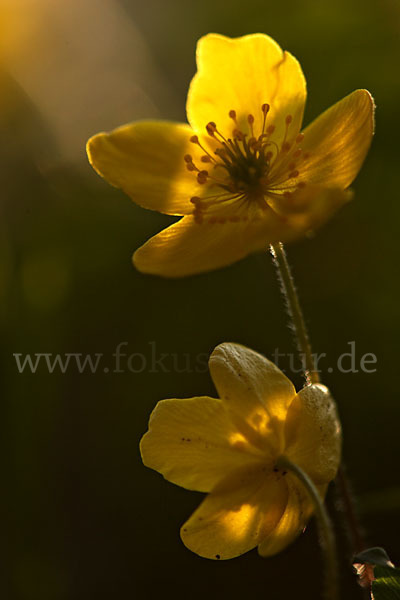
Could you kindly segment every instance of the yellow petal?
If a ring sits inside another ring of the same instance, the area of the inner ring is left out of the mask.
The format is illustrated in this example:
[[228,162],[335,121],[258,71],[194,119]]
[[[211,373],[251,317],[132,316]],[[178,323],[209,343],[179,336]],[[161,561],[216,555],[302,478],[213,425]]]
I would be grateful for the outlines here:
[[[293,542],[296,538],[304,529],[313,511],[313,507],[307,492],[300,483],[292,474],[288,473],[285,477],[289,492],[287,506],[279,522],[269,536],[262,541],[258,548],[259,554],[264,557],[275,555],[280,552]],[[316,486],[322,499],[324,498],[327,485],[323,486]]]
[[325,223],[340,208],[351,200],[353,196],[353,192],[349,189],[333,188],[328,188],[321,185],[308,185],[303,188],[299,189],[288,197],[283,196],[272,196],[268,197],[268,203],[278,215],[286,219],[287,230],[292,230],[289,240],[282,239],[281,241],[290,241],[317,229]]
[[303,153],[309,153],[310,157],[299,161],[298,169],[302,178],[308,182],[333,187],[340,187],[345,188],[351,184],[361,167],[370,145],[374,129],[374,101],[367,90],[356,90],[324,112],[304,130],[304,139],[301,145]]
[[187,216],[149,240],[135,252],[133,258],[134,264],[139,271],[169,277],[180,277],[216,269],[233,263],[243,258],[252,252],[263,249],[267,249],[269,243],[287,239],[287,235],[293,235],[293,228],[288,227],[285,222],[270,209],[265,218],[261,220],[235,223],[230,222],[209,224],[205,222],[201,224],[195,223],[193,216]]
[[190,198],[201,193],[194,173],[187,170],[184,156],[189,153],[196,159],[202,154],[198,146],[189,141],[194,132],[187,125],[165,122],[136,122],[119,128],[109,133],[100,133],[89,140],[87,146],[89,160],[96,171],[110,183],[126,192],[135,202],[144,207],[168,214],[177,215],[191,214],[193,207]]
[[187,113],[189,122],[198,133],[204,132],[206,124],[211,121],[216,123],[219,130],[226,137],[231,137],[232,130],[235,126],[228,114],[231,109],[236,111],[239,125],[244,132],[248,133],[247,117],[251,113],[254,117],[254,131],[256,136],[261,134],[263,119],[261,107],[264,103],[270,104],[270,111],[267,118],[267,125],[275,124],[274,139],[279,145],[284,134],[286,116],[291,115],[293,120],[290,126],[288,139],[295,137],[301,126],[306,94],[305,80],[299,62],[290,54],[283,51],[273,39],[263,34],[255,34],[233,39],[216,34],[209,34],[199,40],[197,48],[197,64],[198,70],[190,85],[187,103]]
[[197,397],[188,399],[170,399],[159,402],[151,415],[148,432],[142,438],[140,447],[143,461],[145,465],[160,472],[166,479],[185,488],[208,493],[228,472],[244,464],[254,463],[261,455],[255,448],[250,446],[244,437],[238,433],[229,418],[228,414],[220,400],[207,397]]
[[312,478],[315,483],[327,483],[334,479],[340,462],[341,448],[341,429],[337,414],[335,403],[326,387],[319,384],[315,384],[303,388],[297,395],[288,410],[285,433],[286,439],[286,456],[304,470]]
[[240,555],[254,548],[273,531],[285,508],[287,501],[287,487],[283,478],[279,478],[262,470],[258,465],[252,468],[241,468],[228,475],[206,498],[181,529],[181,537],[184,544],[192,551],[203,557],[211,559],[229,559]]
[[[262,440],[278,454],[282,451],[284,421],[286,417],[288,407],[296,393],[294,386],[286,376],[273,363],[257,352],[238,344],[225,343],[218,346],[213,352],[210,358],[209,365],[211,375],[220,397],[231,412],[237,426],[242,429],[243,433],[251,436],[252,431],[256,432],[262,445]],[[247,427],[252,428],[248,433]]]

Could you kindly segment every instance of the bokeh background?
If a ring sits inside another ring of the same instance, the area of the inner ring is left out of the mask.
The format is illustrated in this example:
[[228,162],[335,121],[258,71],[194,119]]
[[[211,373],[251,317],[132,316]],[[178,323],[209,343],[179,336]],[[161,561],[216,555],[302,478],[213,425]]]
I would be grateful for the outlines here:
[[[137,447],[153,408],[159,399],[215,393],[203,359],[221,341],[238,341],[271,356],[275,349],[286,354],[294,350],[270,258],[258,255],[214,273],[173,281],[142,275],[131,266],[132,251],[172,220],[136,207],[128,198],[102,181],[87,164],[84,145],[89,136],[135,119],[158,118],[185,121],[185,93],[195,70],[195,43],[200,36],[211,31],[236,36],[258,31],[268,33],[300,60],[308,81],[309,94],[305,122],[357,87],[369,88],[377,102],[377,131],[370,154],[354,186],[357,197],[313,239],[298,243],[288,249],[316,351],[325,353],[323,378],[337,398],[344,429],[344,453],[370,545],[384,545],[394,562],[400,562],[400,549],[394,525],[400,512],[398,426],[400,415],[398,391],[400,202],[398,196],[400,120],[399,111],[400,5],[397,0],[272,1],[88,0],[0,0],[0,215],[0,315],[2,368],[2,417],[5,465],[2,477],[4,509],[1,529],[5,547],[4,598],[15,600],[84,600],[118,598],[252,598],[320,598],[321,559],[314,525],[294,544],[279,556],[263,561],[255,551],[229,562],[216,564],[193,555],[179,541],[179,527],[201,500],[201,495],[179,489],[142,465]],[[57,367],[51,374],[42,362],[35,373],[18,371],[14,353],[103,354],[97,372],[80,372],[72,363],[63,375]],[[342,373],[334,363],[354,340],[357,365],[365,352],[377,355],[376,373]],[[350,558],[343,550],[344,598],[361,597],[346,564]],[[136,356],[116,373],[112,355],[121,342],[121,351]],[[163,366],[153,361],[166,353]]]

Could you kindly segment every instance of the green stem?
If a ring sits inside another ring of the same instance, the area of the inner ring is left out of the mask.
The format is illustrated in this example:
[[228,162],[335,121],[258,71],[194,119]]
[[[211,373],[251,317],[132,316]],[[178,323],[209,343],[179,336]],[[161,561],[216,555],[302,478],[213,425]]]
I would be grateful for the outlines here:
[[339,600],[338,579],[338,567],[336,555],[336,549],[335,538],[331,522],[323,501],[320,496],[314,484],[307,474],[297,465],[284,456],[281,456],[277,461],[276,466],[281,469],[287,470],[292,472],[302,484],[307,491],[313,504],[316,518],[318,523],[322,546],[325,554],[325,596],[327,600]]
[[[287,308],[292,321],[298,349],[304,361],[305,371],[305,377],[308,384],[320,383],[321,380],[318,371],[315,366],[315,362],[305,322],[290,267],[287,260],[285,251],[282,243],[277,243],[270,246],[270,251],[274,259],[281,285],[283,295],[286,301]],[[352,551],[354,555],[366,547],[360,527],[353,500],[351,490],[344,471],[343,466],[340,465],[337,477],[335,482],[341,497],[344,512],[352,540]]]
[[292,320],[294,330],[299,352],[304,362],[306,380],[308,384],[313,383],[320,383],[319,373],[315,367],[315,363],[303,314],[289,265],[287,261],[286,255],[282,242],[275,244],[271,244],[270,249],[272,255],[276,266],[281,285],[282,291],[286,301],[287,309]]

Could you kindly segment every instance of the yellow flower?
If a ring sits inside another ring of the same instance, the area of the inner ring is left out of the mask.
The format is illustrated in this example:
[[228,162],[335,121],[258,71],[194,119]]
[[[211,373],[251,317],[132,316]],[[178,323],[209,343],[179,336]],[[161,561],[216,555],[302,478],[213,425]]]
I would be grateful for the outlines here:
[[181,538],[188,548],[201,556],[212,559],[230,559],[257,547],[262,556],[273,555],[287,546],[303,529],[313,510],[308,494],[292,472],[286,472],[276,465],[282,455],[303,469],[312,480],[323,499],[329,482],[335,477],[340,459],[341,431],[334,403],[326,387],[317,384],[306,386],[298,394],[288,378],[271,362],[259,354],[241,345],[225,343],[216,348],[210,357],[209,368],[220,398],[198,397],[187,399],[170,399],[159,402],[151,416],[148,431],[141,440],[141,451],[144,464],[158,471],[168,480],[187,489],[209,493],[199,507],[181,529]]
[[350,198],[349,186],[359,171],[372,139],[374,103],[366,89],[355,91],[327,110],[301,133],[301,128],[306,95],[306,83],[299,63],[290,53],[282,51],[275,41],[261,33],[234,39],[211,33],[198,41],[197,54],[198,70],[190,85],[187,102],[187,115],[190,125],[167,122],[136,122],[107,133],[101,133],[88,140],[88,157],[94,169],[110,183],[122,189],[139,205],[171,215],[184,216],[179,221],[152,238],[134,253],[134,263],[140,271],[172,277],[178,277],[213,269],[235,262],[251,252],[266,248],[268,244],[295,240],[326,221],[334,211]]

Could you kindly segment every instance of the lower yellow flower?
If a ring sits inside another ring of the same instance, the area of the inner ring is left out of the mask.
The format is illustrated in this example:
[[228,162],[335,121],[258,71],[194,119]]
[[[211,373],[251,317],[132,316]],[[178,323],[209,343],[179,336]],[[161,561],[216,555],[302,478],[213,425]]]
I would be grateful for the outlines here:
[[256,34],[234,39],[210,33],[199,41],[197,49],[197,72],[190,85],[187,102],[187,116],[190,125],[166,122],[138,122],[123,126],[109,133],[101,133],[88,140],[88,157],[94,169],[110,183],[121,188],[136,202],[143,207],[183,218],[151,239],[134,253],[134,263],[140,271],[171,277],[178,277],[209,270],[233,263],[252,252],[266,249],[270,243],[293,241],[318,227],[352,196],[348,189],[360,169],[372,139],[374,102],[367,90],[356,90],[334,105],[302,131],[302,122],[306,96],[306,83],[299,63],[290,53],[282,51],[276,42],[266,35]]
[[314,509],[308,494],[292,472],[287,472],[276,465],[283,455],[307,473],[323,499],[329,482],[335,477],[340,459],[341,431],[334,403],[327,389],[321,384],[306,386],[298,394],[288,378],[271,362],[259,354],[241,345],[226,343],[217,347],[210,357],[209,368],[220,398],[198,397],[187,399],[171,399],[160,401],[151,415],[148,432],[141,439],[141,454],[145,465],[158,471],[168,480],[187,489],[209,493],[199,507],[181,529],[181,538],[188,548],[201,556],[212,559],[230,559],[257,547],[263,557],[282,551],[303,529]]

